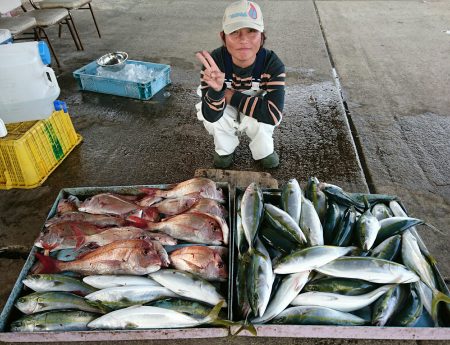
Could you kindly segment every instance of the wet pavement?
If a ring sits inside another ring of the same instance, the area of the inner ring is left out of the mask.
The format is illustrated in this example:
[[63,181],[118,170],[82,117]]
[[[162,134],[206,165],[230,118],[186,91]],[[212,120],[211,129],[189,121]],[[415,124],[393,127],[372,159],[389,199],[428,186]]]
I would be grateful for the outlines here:
[[[77,52],[67,32],[58,40],[56,30],[48,30],[63,66],[56,70],[63,100],[67,103],[76,130],[85,139],[49,177],[42,186],[31,190],[0,191],[0,248],[6,248],[0,255],[0,271],[3,277],[0,289],[0,308],[4,304],[20,269],[60,189],[65,187],[100,186],[172,183],[191,178],[197,168],[212,168],[213,142],[197,119],[194,106],[198,99],[195,90],[199,80],[200,64],[194,60],[194,51],[201,49],[212,50],[221,44],[218,37],[224,6],[223,1],[143,1],[95,0],[94,5],[103,38],[98,38],[88,11],[73,13],[86,51]],[[371,42],[370,29],[354,18],[369,18],[374,26],[377,18],[371,4],[383,14],[383,10],[406,19],[416,10],[417,4],[409,13],[406,8],[411,1],[399,2],[380,9],[378,2],[290,1],[261,1],[268,34],[267,48],[275,50],[286,65],[288,83],[283,121],[275,133],[275,146],[281,157],[280,167],[270,172],[281,184],[294,176],[304,183],[309,176],[317,176],[320,180],[337,184],[350,191],[397,194],[416,217],[420,217],[437,226],[448,236],[449,215],[449,171],[448,167],[449,133],[447,98],[441,92],[428,99],[424,97],[414,103],[415,97],[422,91],[419,83],[415,83],[417,89],[409,94],[395,92],[409,88],[407,71],[419,81],[426,68],[417,70],[399,60],[401,50],[393,50],[393,59],[380,60],[376,57],[384,51],[371,51],[370,57],[379,64],[366,64],[369,59],[363,48]],[[130,54],[130,59],[170,64],[172,84],[147,102],[115,96],[79,91],[71,72],[108,52],[122,49]],[[435,254],[445,277],[450,275],[448,238],[425,229],[425,241],[431,252]],[[263,171],[252,159],[246,138],[242,138],[232,170]],[[295,344],[305,341],[300,339],[247,339],[226,338],[215,343],[278,344]],[[334,64],[340,77],[350,115],[351,131],[331,69]],[[337,340],[307,340],[308,343],[353,344],[365,341]],[[392,91],[387,90],[382,68],[389,62]],[[434,72],[434,82],[442,89],[445,85],[445,77]],[[400,101],[418,110],[414,112],[394,105]],[[168,344],[174,341],[146,341],[147,344]],[[414,40],[403,42],[405,49],[414,47]],[[448,18],[449,12],[440,7],[441,17]],[[349,40],[355,44],[351,49],[344,49]],[[206,344],[212,340],[195,340],[196,344]],[[421,20],[424,25],[433,20],[427,17]],[[195,341],[184,340],[182,344],[191,344]],[[364,154],[360,162],[358,150]]]

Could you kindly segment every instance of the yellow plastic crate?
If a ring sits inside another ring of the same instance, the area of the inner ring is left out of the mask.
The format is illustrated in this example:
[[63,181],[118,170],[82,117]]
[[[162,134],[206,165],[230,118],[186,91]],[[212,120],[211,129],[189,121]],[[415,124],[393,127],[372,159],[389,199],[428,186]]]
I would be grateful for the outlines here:
[[71,151],[77,145],[81,142],[82,137],[76,133],[71,120],[69,114],[62,110],[54,111],[50,117],[44,120],[36,121],[31,121],[7,124],[6,127],[9,134],[5,137],[0,139],[0,189],[23,188],[33,188],[41,185]]

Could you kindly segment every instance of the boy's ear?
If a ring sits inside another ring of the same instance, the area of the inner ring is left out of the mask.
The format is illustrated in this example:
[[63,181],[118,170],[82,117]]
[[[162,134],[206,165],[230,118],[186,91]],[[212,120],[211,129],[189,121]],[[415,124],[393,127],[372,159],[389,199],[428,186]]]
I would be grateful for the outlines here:
[[262,32],[261,35],[261,43],[260,47],[263,47],[265,42],[266,37],[264,32]]
[[225,34],[224,31],[221,31],[219,34],[220,37],[224,46],[226,46],[225,38]]

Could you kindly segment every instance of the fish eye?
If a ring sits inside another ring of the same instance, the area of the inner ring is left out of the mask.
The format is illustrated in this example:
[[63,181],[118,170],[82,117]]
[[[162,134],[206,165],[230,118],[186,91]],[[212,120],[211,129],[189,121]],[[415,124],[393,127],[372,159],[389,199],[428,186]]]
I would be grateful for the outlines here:
[[19,303],[25,303],[26,301],[27,300],[23,297],[20,297],[18,300]]
[[222,263],[218,263],[217,266],[219,268],[223,268],[224,266],[224,264]]

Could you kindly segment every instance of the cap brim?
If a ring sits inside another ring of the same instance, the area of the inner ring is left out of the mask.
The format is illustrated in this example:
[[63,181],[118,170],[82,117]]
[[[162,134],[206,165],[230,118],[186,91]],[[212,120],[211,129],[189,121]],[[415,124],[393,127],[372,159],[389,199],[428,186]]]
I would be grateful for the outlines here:
[[230,24],[225,27],[223,27],[223,30],[225,34],[229,34],[233,32],[234,31],[244,28],[251,28],[256,30],[262,32],[264,31],[264,27],[259,25],[255,23],[243,22],[236,22]]

